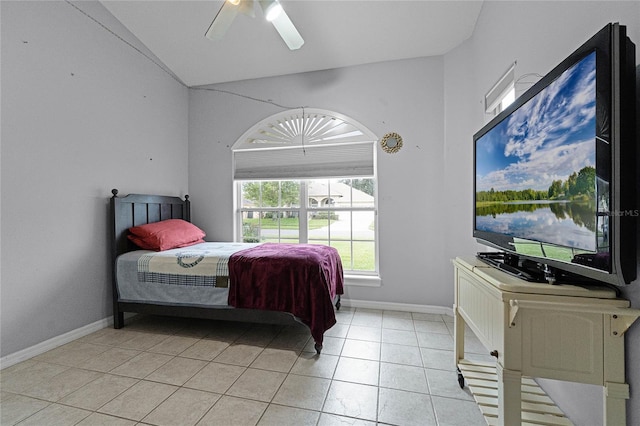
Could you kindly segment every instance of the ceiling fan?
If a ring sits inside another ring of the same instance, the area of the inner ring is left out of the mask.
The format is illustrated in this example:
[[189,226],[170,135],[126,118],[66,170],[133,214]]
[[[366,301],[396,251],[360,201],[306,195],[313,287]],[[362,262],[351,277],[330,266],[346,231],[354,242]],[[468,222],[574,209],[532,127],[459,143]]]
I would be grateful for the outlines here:
[[305,43],[303,39],[282,7],[278,0],[226,0],[209,27],[205,35],[208,39],[217,40],[222,39],[236,16],[238,12],[249,16],[253,18],[255,14],[256,3],[259,3],[266,19],[271,22],[291,51],[298,49]]

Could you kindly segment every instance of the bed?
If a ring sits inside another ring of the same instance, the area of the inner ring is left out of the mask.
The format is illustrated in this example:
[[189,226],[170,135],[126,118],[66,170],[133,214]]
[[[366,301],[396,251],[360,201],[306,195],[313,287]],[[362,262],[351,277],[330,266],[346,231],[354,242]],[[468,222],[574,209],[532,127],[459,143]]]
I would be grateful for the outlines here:
[[340,309],[340,297],[343,293],[343,271],[339,255],[334,248],[320,245],[263,243],[210,242],[200,240],[187,246],[167,249],[145,250],[132,242],[132,231],[172,222],[191,227],[190,197],[181,198],[172,196],[132,194],[119,198],[117,189],[113,189],[110,200],[112,245],[114,329],[124,327],[124,312],[235,321],[286,324],[296,321],[307,325],[314,340],[316,352],[321,353],[324,332],[336,323],[334,307]]

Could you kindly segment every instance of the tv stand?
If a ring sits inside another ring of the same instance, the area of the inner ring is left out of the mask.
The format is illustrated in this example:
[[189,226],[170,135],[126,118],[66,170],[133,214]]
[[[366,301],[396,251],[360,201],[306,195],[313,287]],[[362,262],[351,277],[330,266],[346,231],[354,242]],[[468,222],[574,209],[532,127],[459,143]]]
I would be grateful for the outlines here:
[[[455,296],[454,309],[455,338],[454,357],[460,372],[459,381],[461,386],[467,383],[489,424],[519,425],[523,422],[537,423],[560,418],[561,412],[541,412],[540,407],[549,405],[538,401],[525,390],[535,384],[532,378],[548,378],[603,386],[604,425],[626,425],[626,401],[629,397],[629,387],[625,382],[624,351],[624,333],[640,315],[640,310],[629,308],[629,302],[616,297],[616,291],[607,287],[538,284],[518,279],[472,257],[454,259]],[[464,346],[465,325],[469,327],[496,360],[490,364],[475,362],[465,359]]]

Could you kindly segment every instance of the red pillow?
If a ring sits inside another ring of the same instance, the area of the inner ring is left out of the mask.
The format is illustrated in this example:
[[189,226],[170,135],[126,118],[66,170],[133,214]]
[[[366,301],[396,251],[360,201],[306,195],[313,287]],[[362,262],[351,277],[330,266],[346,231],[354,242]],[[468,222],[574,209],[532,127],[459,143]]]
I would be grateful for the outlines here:
[[184,247],[198,243],[204,242],[205,233],[196,226],[186,221],[179,219],[171,219],[143,225],[130,228],[128,238],[141,248],[145,249],[158,251],[167,250],[174,248]]

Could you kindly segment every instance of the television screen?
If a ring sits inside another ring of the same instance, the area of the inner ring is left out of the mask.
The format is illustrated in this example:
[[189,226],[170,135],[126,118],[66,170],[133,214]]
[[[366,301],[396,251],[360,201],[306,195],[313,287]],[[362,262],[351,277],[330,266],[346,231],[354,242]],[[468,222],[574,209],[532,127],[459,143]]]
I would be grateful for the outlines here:
[[[592,53],[562,73],[557,79],[476,141],[476,230],[496,232],[528,240],[565,247],[567,260],[571,260],[573,251],[596,252],[598,247],[606,250],[606,227],[603,222],[598,230],[595,218],[598,198],[602,209],[608,206],[608,191],[598,194],[596,183],[596,141],[595,52]],[[530,250],[537,254],[541,249],[540,245],[523,242],[519,245],[515,240],[517,252]]]
[[509,255],[509,259],[529,259],[548,272],[548,266],[597,281],[619,284],[635,279],[635,221],[636,205],[635,66],[634,45],[626,36],[623,25],[609,24],[556,67],[506,109],[474,135],[474,236],[481,243],[500,249]]

